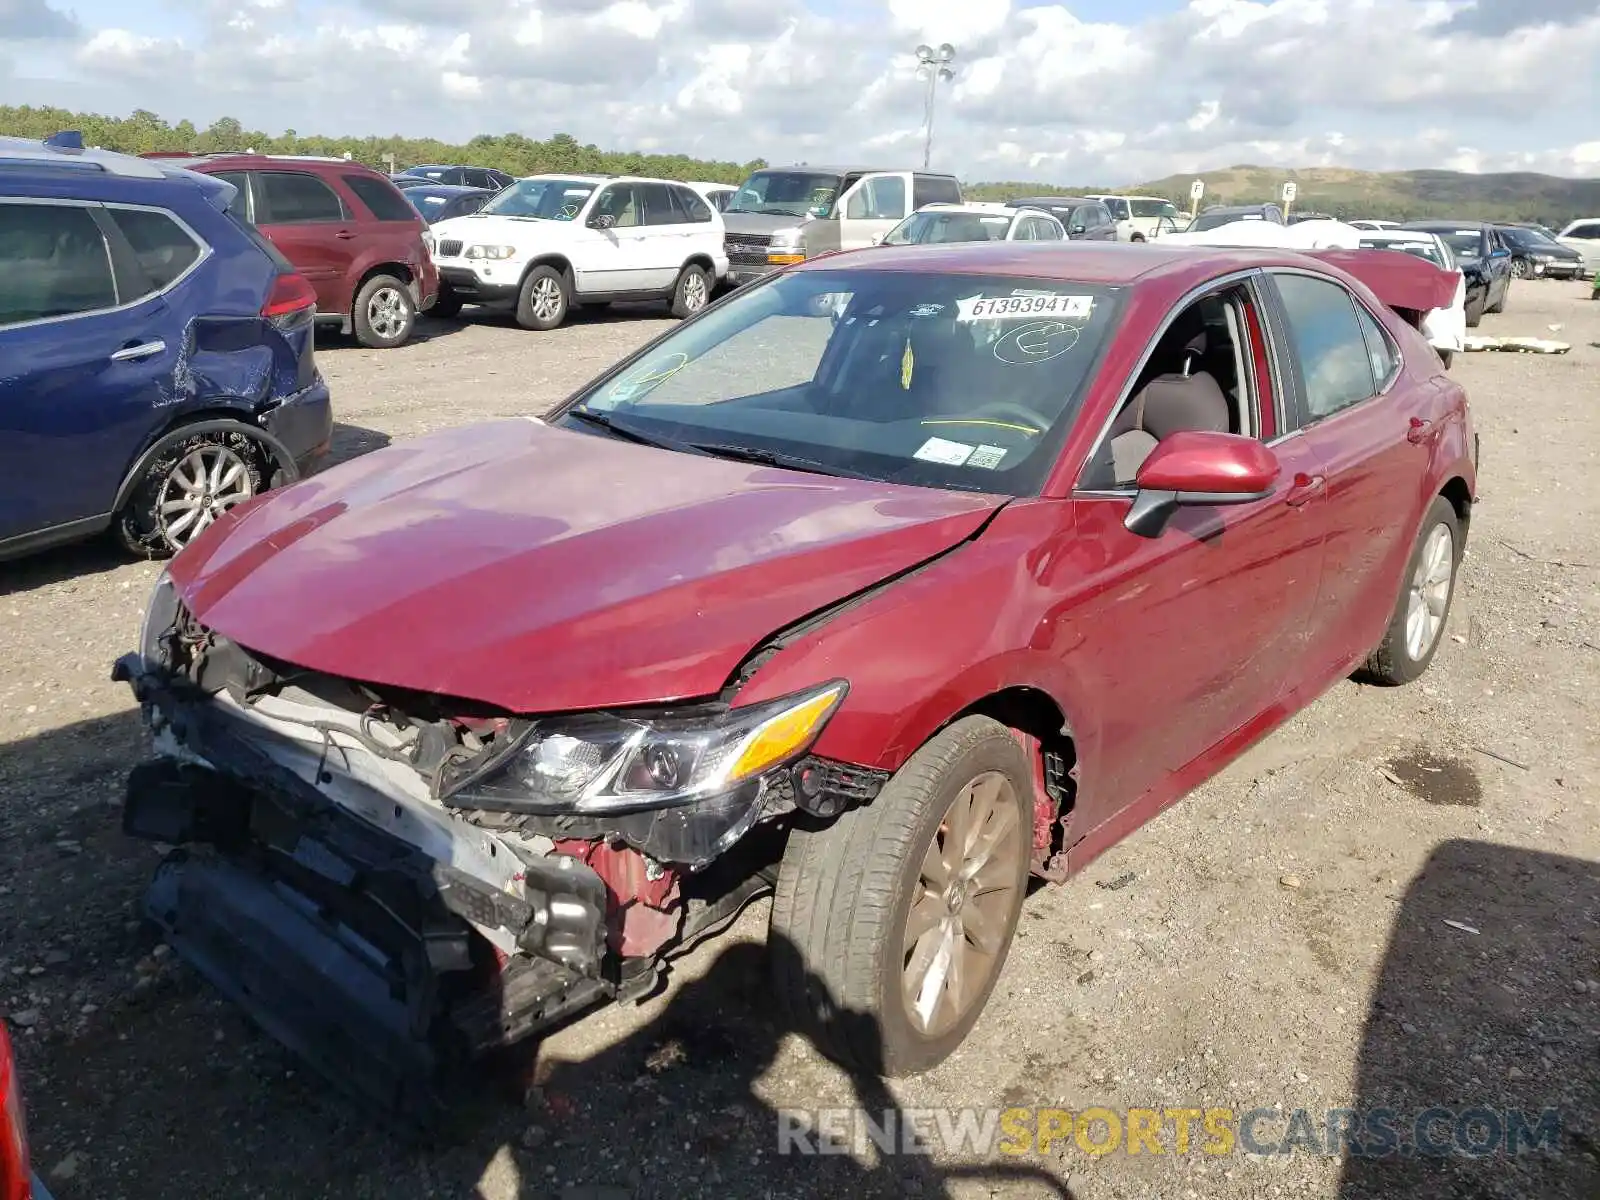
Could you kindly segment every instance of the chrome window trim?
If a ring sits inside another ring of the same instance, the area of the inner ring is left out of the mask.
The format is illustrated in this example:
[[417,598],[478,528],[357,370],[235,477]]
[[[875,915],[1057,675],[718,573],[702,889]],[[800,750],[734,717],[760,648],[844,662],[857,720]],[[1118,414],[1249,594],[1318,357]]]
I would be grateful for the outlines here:
[[[154,299],[163,297],[182,283],[213,255],[214,249],[176,213],[160,206],[123,202],[104,202],[53,198],[0,196],[0,205],[18,204],[110,210],[115,209],[154,212],[172,221],[202,250],[190,266],[163,288],[148,292],[132,300],[122,302],[119,291],[117,304],[109,307],[37,319],[0,326],[0,334],[127,311]],[[106,243],[108,265],[112,268],[113,286],[117,288],[115,264],[110,245]],[[101,232],[102,243],[107,240]]]
[[[1201,299],[1217,291],[1254,281],[1262,275],[1262,268],[1251,267],[1216,277],[1192,289],[1173,304],[1146,346],[1135,367],[1129,374],[1080,467],[1068,496],[1122,496],[1135,494],[1136,489],[1105,488],[1087,488],[1080,485],[1084,474],[1106,441],[1110,428],[1131,397],[1133,387],[1144,371],[1159,344],[1179,315]],[[1269,360],[1272,360],[1269,325],[1263,320],[1263,335],[1268,338]],[[1281,391],[1274,378],[1274,392],[1281,396]],[[1275,374],[1274,360],[1269,362],[1269,372]]]

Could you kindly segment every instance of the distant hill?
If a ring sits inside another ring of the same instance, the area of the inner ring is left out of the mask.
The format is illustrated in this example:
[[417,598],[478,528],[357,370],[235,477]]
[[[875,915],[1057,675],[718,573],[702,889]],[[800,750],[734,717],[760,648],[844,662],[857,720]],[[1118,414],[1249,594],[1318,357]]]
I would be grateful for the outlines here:
[[1481,174],[1434,170],[1377,173],[1341,168],[1317,168],[1298,170],[1242,165],[1214,171],[1173,176],[1123,189],[1067,188],[1042,183],[981,183],[963,189],[974,198],[1001,199],[1030,193],[1110,191],[1139,193],[1167,197],[1186,210],[1190,184],[1198,177],[1207,185],[1203,205],[1276,201],[1285,182],[1295,181],[1298,194],[1293,208],[1351,218],[1420,219],[1430,217],[1455,217],[1494,220],[1538,221],[1557,227],[1576,217],[1600,215],[1600,179],[1572,179],[1528,172]]

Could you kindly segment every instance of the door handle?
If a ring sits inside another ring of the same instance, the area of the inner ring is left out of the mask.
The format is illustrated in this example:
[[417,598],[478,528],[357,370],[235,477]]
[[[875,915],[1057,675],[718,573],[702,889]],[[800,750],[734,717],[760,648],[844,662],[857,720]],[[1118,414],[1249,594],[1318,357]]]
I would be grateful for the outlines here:
[[1326,480],[1323,475],[1308,475],[1304,473],[1296,473],[1286,498],[1286,503],[1292,507],[1300,507],[1324,492]]
[[1418,417],[1411,417],[1408,424],[1407,440],[1413,444],[1419,444],[1427,438],[1428,432],[1436,422]]
[[143,343],[127,345],[110,354],[110,360],[114,362],[127,362],[140,360],[164,352],[167,348],[165,342],[159,339]]
[[342,240],[348,240],[354,238],[355,234],[348,230],[341,230],[336,233],[336,237]]

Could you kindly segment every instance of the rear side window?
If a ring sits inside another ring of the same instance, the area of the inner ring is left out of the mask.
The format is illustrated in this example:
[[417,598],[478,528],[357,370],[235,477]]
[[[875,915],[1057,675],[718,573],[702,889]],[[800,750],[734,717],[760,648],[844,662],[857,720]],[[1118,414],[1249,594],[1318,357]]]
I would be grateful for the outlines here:
[[343,203],[333,189],[315,175],[299,172],[275,171],[255,172],[258,211],[255,218],[259,224],[298,224],[341,221],[346,219]]
[[1590,222],[1576,225],[1563,236],[1587,240],[1600,239],[1600,223]]
[[377,220],[412,222],[416,220],[416,212],[395,187],[386,181],[365,175],[351,174],[342,177],[344,182]]
[[38,320],[91,312],[116,307],[118,300],[109,251],[98,224],[87,208],[66,205],[0,203],[0,328]]
[[846,215],[847,219],[902,219],[906,214],[906,200],[904,180],[900,176],[884,175],[868,178],[849,200]]
[[696,223],[710,222],[712,216],[711,209],[705,199],[689,188],[678,187],[671,189],[688,221]]
[[945,203],[956,204],[961,203],[961,195],[959,186],[955,179],[947,176],[926,175],[918,173],[913,175],[913,209],[919,209],[930,203]]
[[674,198],[674,190],[663,184],[637,184],[637,193],[644,206],[643,224],[650,226],[673,225],[683,223],[685,218],[678,208]]
[[1333,282],[1302,275],[1278,274],[1276,280],[1288,320],[1290,340],[1300,365],[1304,386],[1305,424],[1324,418],[1373,396],[1376,391],[1372,356],[1357,317],[1356,306],[1344,288]]
[[1356,312],[1366,344],[1374,380],[1378,393],[1385,389],[1398,372],[1401,365],[1397,349],[1387,333],[1376,319],[1363,307],[1357,305]]
[[159,211],[111,207],[107,211],[131,246],[139,263],[155,290],[160,291],[170,286],[196,263],[203,252],[202,248],[188,232],[169,216]]

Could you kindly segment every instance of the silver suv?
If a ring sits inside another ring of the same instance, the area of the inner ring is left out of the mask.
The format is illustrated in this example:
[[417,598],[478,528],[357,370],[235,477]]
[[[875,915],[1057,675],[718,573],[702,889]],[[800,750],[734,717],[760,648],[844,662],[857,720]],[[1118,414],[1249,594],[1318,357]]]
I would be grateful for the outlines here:
[[831,167],[799,165],[757,170],[737,190],[722,213],[729,264],[728,281],[735,286],[757,280],[773,271],[829,251],[869,247],[914,211],[932,203],[961,204],[960,182],[952,175],[910,170],[889,170],[858,166]]

